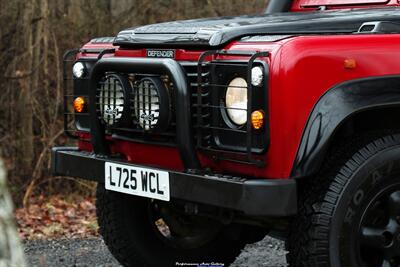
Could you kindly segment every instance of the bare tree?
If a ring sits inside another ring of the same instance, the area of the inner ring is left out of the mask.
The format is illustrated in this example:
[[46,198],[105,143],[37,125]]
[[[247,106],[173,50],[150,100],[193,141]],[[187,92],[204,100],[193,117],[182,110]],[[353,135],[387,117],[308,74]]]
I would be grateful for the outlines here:
[[[12,190],[19,193],[18,199],[24,194],[26,204],[31,192],[35,192],[35,185],[40,184],[52,186],[53,180],[48,179],[49,171],[50,148],[54,143],[63,144],[67,141],[62,136],[62,122],[61,55],[65,50],[78,47],[92,38],[100,36],[114,36],[120,30],[128,27],[171,20],[227,15],[236,15],[262,12],[265,0],[114,0],[91,1],[87,0],[0,0],[0,104],[0,153],[5,159],[14,186],[19,190]],[[78,189],[72,185],[71,189]]]
[[[19,79],[20,93],[18,101],[19,105],[18,109],[19,121],[19,134],[20,144],[18,147],[20,151],[21,158],[21,166],[28,174],[31,170],[34,157],[33,132],[33,123],[32,90],[30,79]],[[32,25],[34,8],[34,4],[33,0],[26,0],[23,7],[22,17],[18,30],[20,34],[16,36],[15,42],[20,45],[20,47],[25,49],[21,53],[20,59],[18,65],[15,65],[15,71],[13,72],[17,78],[22,77],[28,77],[32,76],[34,69],[39,66],[33,60],[33,46]]]

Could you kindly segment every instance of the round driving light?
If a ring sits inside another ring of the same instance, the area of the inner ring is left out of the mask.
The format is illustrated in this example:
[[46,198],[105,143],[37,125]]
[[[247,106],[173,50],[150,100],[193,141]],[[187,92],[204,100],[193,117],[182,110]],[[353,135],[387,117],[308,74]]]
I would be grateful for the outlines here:
[[239,126],[244,125],[247,121],[247,101],[248,103],[247,95],[248,91],[247,86],[248,86],[246,80],[242,78],[234,78],[230,83],[227,89],[225,99],[227,111],[228,116],[232,122]]
[[73,105],[75,112],[80,113],[81,113],[85,110],[86,104],[86,103],[83,97],[78,97],[73,101]]
[[135,121],[143,130],[148,131],[156,131],[154,130],[162,131],[168,126],[170,115],[170,104],[168,91],[165,85],[159,77],[147,77],[142,79],[135,85],[134,90],[133,106]]
[[265,116],[264,117],[264,112],[260,110],[256,110],[258,111],[254,111],[251,115],[251,122],[254,129],[258,130],[262,128],[264,124],[264,120]]
[[123,118],[129,118],[129,101],[126,100],[128,96],[126,95],[129,90],[130,86],[128,82],[124,77],[115,74],[111,74],[104,77],[100,82],[100,88],[98,88],[97,97],[98,101],[97,104],[99,112],[100,112],[99,117],[103,122],[109,126],[119,126],[122,122]]
[[85,72],[85,67],[83,63],[82,62],[78,62],[73,65],[73,73],[76,78],[82,78]]
[[263,70],[264,69],[258,66],[252,69],[252,77],[251,81],[253,86],[261,86],[263,81],[264,75]]

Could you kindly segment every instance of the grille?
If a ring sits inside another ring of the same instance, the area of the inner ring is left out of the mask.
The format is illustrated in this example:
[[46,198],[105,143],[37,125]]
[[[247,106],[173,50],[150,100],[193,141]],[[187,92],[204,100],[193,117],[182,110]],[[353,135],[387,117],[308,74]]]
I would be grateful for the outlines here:
[[111,126],[118,125],[121,121],[125,108],[125,93],[125,89],[123,84],[121,80],[117,75],[112,74],[106,76],[100,83],[97,96],[99,98],[97,102],[98,104],[99,116],[102,121],[107,125]]

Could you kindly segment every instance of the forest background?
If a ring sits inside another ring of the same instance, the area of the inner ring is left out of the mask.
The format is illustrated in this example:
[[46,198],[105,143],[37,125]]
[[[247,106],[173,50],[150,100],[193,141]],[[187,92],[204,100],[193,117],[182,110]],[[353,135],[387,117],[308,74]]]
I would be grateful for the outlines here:
[[66,50],[79,47],[94,37],[114,36],[121,30],[129,27],[165,21],[194,18],[262,13],[269,0],[96,0],[0,0],[0,156],[4,159],[8,173],[8,183],[15,203],[19,206],[28,204],[32,196],[49,196],[53,194],[68,194],[93,195],[95,185],[83,181],[59,177],[50,177],[50,152],[52,147],[70,142],[63,133],[63,115],[62,56]]

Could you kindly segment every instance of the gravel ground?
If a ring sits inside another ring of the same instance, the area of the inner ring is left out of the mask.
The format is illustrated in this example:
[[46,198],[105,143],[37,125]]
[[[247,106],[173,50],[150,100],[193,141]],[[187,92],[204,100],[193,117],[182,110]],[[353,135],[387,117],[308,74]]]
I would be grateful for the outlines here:
[[[43,241],[45,240],[35,241],[29,241],[25,242],[25,252],[29,266],[46,267],[54,267],[74,266],[81,267],[85,266],[108,267],[121,267],[111,255],[101,239],[97,238],[91,238],[89,239],[63,240]],[[282,242],[267,236],[265,239],[255,244],[247,245],[241,254],[230,267],[276,267],[285,266],[285,253]]]

